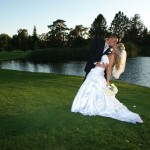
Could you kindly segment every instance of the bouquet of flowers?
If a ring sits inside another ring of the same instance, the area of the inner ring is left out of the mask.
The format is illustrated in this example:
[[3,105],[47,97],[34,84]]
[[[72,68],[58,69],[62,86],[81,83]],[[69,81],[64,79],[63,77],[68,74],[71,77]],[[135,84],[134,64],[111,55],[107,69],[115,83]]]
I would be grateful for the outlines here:
[[110,96],[115,95],[116,95],[118,91],[117,87],[113,84],[109,84],[111,85],[104,90],[105,94]]

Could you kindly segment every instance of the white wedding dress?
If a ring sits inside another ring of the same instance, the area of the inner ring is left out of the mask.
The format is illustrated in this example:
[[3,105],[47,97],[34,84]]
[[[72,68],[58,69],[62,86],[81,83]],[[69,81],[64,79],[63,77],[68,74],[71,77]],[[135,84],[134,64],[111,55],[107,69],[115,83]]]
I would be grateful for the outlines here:
[[[139,123],[143,123],[143,122],[139,115],[128,110],[128,108],[118,101],[115,97],[115,95],[109,95],[105,93],[106,88],[108,88],[106,84],[106,80],[104,76],[104,68],[100,67],[96,67],[92,69],[91,69],[90,73],[87,75],[86,79],[81,86],[73,102],[71,110],[73,112],[78,112],[84,115],[90,115],[88,116],[97,115],[102,116],[109,117],[122,121],[130,122],[136,124],[137,122]],[[103,55],[103,56],[100,63],[104,62],[105,63],[109,63],[109,60],[107,55]]]

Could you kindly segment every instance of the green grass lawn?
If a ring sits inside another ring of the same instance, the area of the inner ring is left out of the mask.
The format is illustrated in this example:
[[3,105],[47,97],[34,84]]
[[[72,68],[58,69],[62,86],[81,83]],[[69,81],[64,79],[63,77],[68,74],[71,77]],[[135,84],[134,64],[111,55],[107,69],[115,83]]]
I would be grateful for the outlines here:
[[30,51],[25,51],[27,52],[21,51],[15,51],[9,52],[3,51],[5,52],[0,52],[0,62],[2,60],[15,59],[21,58],[25,58],[32,52]]
[[71,107],[74,97],[83,81],[82,77],[41,73],[34,73],[14,71],[0,70],[0,149],[3,150],[149,150],[150,146],[150,88],[119,82],[114,82],[120,91],[117,95],[117,98],[131,110],[139,114],[142,118],[144,122],[143,124],[134,124],[123,122],[109,118],[97,116],[84,116],[78,113],[74,113],[70,112]]

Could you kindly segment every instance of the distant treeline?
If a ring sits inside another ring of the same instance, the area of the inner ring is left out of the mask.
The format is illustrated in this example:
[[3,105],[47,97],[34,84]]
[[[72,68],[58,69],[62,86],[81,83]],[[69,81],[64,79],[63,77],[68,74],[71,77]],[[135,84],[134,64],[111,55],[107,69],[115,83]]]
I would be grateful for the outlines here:
[[[123,12],[119,11],[119,12],[115,14],[114,18],[111,23],[110,27],[108,27],[106,20],[102,14],[99,14],[92,23],[90,28],[85,27],[82,25],[76,25],[74,29],[67,27],[66,22],[63,20],[59,19],[55,21],[50,25],[48,25],[49,31],[38,36],[36,26],[34,26],[33,35],[28,35],[28,29],[19,29],[16,34],[11,37],[5,33],[0,35],[0,51],[4,51],[23,50],[23,51],[30,50],[36,51],[39,53],[45,52],[45,54],[47,50],[55,53],[59,53],[65,49],[71,57],[70,50],[73,55],[82,55],[81,51],[86,49],[81,47],[85,47],[88,49],[90,42],[93,38],[105,38],[108,34],[113,33],[117,33],[119,37],[119,41],[125,43],[129,58],[140,55],[145,56],[150,56],[150,32],[145,26],[142,22],[140,16],[136,13],[130,20]],[[72,51],[76,51],[75,53]]]

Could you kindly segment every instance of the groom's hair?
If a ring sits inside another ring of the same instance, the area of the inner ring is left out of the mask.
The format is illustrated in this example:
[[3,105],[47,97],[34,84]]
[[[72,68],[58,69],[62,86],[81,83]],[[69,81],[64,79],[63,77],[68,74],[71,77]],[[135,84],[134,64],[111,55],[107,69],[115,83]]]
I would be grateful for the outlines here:
[[115,33],[109,33],[107,36],[107,38],[118,38],[118,35]]

